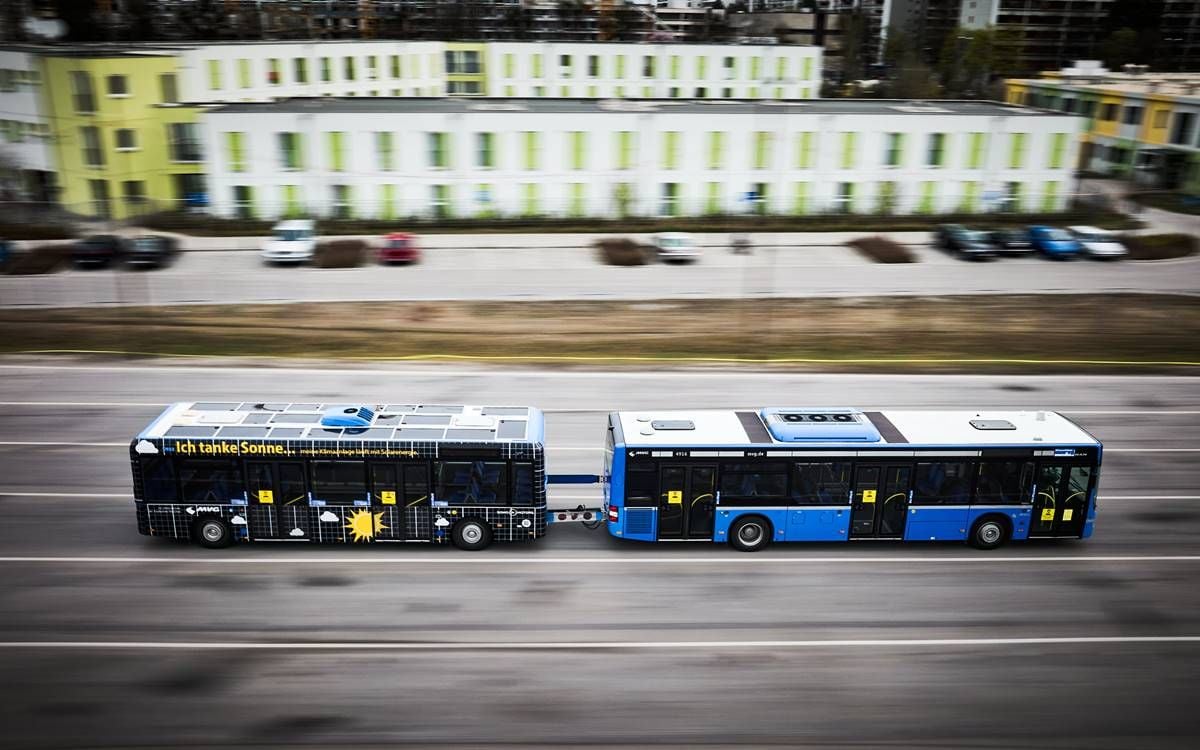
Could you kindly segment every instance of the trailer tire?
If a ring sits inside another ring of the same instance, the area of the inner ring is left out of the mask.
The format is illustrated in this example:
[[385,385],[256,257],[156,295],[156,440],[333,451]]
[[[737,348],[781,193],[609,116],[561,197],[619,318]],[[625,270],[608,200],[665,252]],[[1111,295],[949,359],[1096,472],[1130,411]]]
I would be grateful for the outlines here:
[[452,543],[460,549],[471,551],[481,550],[490,545],[493,535],[490,526],[484,521],[472,518],[462,520],[455,525],[452,532]]

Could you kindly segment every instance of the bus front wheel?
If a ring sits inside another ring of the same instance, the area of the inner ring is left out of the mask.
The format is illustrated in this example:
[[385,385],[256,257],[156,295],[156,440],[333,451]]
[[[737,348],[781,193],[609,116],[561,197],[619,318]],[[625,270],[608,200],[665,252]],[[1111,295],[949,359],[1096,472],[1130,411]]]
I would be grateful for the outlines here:
[[492,532],[488,524],[476,519],[466,519],[455,525],[452,534],[452,540],[455,546],[461,549],[471,551],[484,549],[492,542]]
[[973,527],[969,543],[977,549],[988,550],[999,548],[1009,537],[1009,528],[1006,520],[999,517],[991,516],[980,519]]
[[771,530],[770,523],[761,517],[755,516],[739,518],[731,527],[729,539],[732,546],[739,551],[748,552],[758,551],[765,548],[771,541]]
[[196,524],[194,536],[201,545],[208,548],[221,548],[226,547],[232,542],[232,533],[227,523],[220,518],[207,518],[199,520]]

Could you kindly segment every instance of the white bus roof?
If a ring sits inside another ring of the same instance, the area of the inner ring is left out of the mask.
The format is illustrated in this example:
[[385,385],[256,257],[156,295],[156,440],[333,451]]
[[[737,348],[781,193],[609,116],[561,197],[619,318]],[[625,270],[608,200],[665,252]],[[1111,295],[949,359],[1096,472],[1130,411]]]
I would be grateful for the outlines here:
[[457,441],[478,442],[541,442],[545,434],[541,410],[525,406],[490,406],[407,404],[320,403],[210,401],[206,402],[180,402],[171,405],[139,435],[137,439],[294,440]]
[[1044,445],[1100,445],[1096,438],[1059,413],[1047,411],[1002,411],[862,410],[840,407],[797,407],[739,411],[722,410],[637,411],[617,413],[626,447],[737,447],[752,445],[856,447],[937,446],[970,448],[1003,446],[1036,447]]

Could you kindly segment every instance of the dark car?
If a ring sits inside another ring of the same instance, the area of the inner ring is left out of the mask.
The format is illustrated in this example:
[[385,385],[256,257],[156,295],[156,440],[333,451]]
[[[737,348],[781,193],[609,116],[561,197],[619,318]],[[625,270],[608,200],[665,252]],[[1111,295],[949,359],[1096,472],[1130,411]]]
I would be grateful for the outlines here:
[[9,240],[0,239],[0,266],[4,266],[13,255],[13,245]]
[[94,235],[81,240],[72,246],[71,255],[73,263],[78,267],[103,267],[122,261],[129,247],[125,238],[114,235]]
[[141,268],[156,268],[165,266],[174,262],[178,254],[178,242],[176,238],[162,235],[143,235],[131,239],[125,261],[128,265]]
[[988,235],[989,240],[994,247],[1006,253],[1029,253],[1034,249],[1027,229],[1019,228],[1015,229],[1004,229],[992,231]]
[[987,236],[982,232],[971,230],[961,225],[952,224],[937,226],[934,235],[936,245],[952,252],[965,259],[984,259],[992,257],[996,251],[989,242]]

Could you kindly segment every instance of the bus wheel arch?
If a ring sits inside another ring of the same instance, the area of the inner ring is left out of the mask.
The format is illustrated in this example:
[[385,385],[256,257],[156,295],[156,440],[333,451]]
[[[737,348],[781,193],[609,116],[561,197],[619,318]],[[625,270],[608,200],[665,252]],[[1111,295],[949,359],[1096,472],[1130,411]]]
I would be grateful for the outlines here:
[[196,520],[193,525],[193,539],[202,546],[213,549],[223,548],[232,544],[233,536],[231,527],[225,520],[218,516],[204,516]]
[[977,519],[973,525],[967,542],[976,549],[989,550],[998,548],[1011,538],[1012,532],[1012,523],[1008,516],[1001,514],[988,514]]
[[771,541],[774,531],[770,520],[764,516],[752,513],[737,517],[731,525],[729,533],[729,542],[735,549],[745,552],[754,552],[765,548]]
[[465,518],[456,523],[451,532],[451,539],[454,545],[460,549],[472,551],[481,550],[489,546],[493,538],[493,533],[490,525],[482,519],[476,518]]

